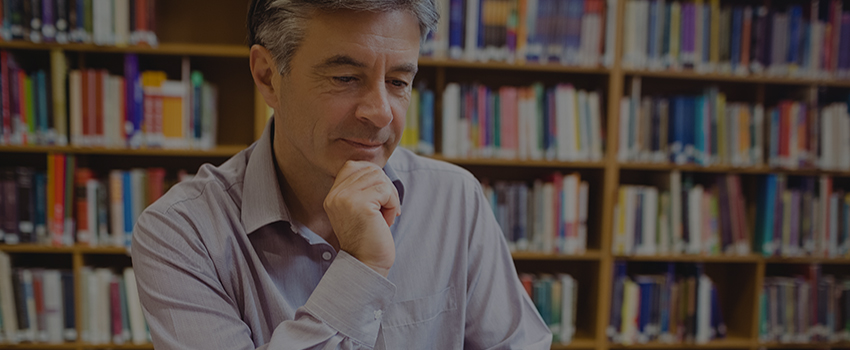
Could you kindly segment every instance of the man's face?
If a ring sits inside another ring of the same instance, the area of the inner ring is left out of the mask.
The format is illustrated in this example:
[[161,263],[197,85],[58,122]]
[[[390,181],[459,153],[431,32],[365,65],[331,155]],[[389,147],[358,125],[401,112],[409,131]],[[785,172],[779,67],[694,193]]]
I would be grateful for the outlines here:
[[280,160],[292,163],[279,166],[306,166],[324,175],[334,177],[348,159],[369,161],[383,167],[399,142],[404,126],[404,117],[410,102],[411,88],[417,68],[420,34],[417,19],[411,13],[400,11],[376,13],[340,11],[336,12],[317,12],[308,22],[303,42],[293,57],[288,74],[281,77],[278,86],[280,106],[275,118],[275,150]]

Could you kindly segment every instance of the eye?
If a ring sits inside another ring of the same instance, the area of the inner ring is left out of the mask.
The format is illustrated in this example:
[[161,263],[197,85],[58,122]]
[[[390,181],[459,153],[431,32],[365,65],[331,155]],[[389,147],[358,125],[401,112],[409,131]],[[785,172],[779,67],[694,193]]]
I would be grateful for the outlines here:
[[350,83],[355,81],[356,79],[355,77],[349,76],[339,76],[337,77],[333,77],[334,80],[341,83]]
[[401,88],[404,88],[408,86],[408,83],[402,80],[390,80],[390,82],[393,86]]

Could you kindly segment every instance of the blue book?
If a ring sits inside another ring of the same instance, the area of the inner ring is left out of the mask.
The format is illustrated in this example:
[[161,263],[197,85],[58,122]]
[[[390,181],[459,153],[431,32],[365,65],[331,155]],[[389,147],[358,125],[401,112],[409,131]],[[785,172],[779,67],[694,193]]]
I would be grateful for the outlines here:
[[671,126],[669,127],[671,140],[670,144],[671,161],[675,163],[681,164],[685,163],[684,154],[684,146],[685,130],[684,126],[685,112],[685,98],[681,96],[671,98],[671,100],[673,107],[671,111],[670,122]]
[[788,50],[786,57],[788,63],[794,65],[800,65],[800,52],[802,37],[802,8],[799,6],[791,6],[789,10],[789,27]]
[[75,308],[76,304],[75,299],[74,276],[73,271],[61,271],[62,291],[63,299],[64,333],[64,337],[65,341],[72,342],[76,341],[77,337],[76,322],[76,313]]
[[477,18],[478,20],[477,27],[478,25],[477,34],[477,42],[476,46],[478,50],[476,51],[480,54],[483,50],[485,46],[485,30],[484,23],[483,10],[484,2],[489,0],[478,0],[478,14]]
[[685,117],[683,118],[685,122],[685,137],[684,146],[687,163],[694,163],[695,159],[695,143],[696,125],[694,116],[696,115],[696,97],[692,96],[687,96],[685,99]]
[[732,26],[731,33],[730,58],[733,72],[741,62],[741,42],[743,22],[743,7],[734,7],[732,11]]
[[452,59],[459,59],[462,57],[463,49],[464,17],[464,0],[450,0],[449,37],[449,54]]
[[621,327],[622,309],[624,294],[624,283],[626,276],[626,268],[627,266],[625,261],[614,261],[612,296],[608,327],[606,331],[609,340],[614,340],[619,333]]
[[652,287],[655,281],[649,276],[636,276],[635,282],[638,284],[639,290],[639,304],[638,329],[639,337],[649,340],[648,337],[650,335],[652,326],[651,322],[652,310]]
[[546,154],[547,159],[552,158],[557,147],[556,120],[556,112],[554,107],[556,99],[555,90],[553,89],[547,90],[546,107],[546,139],[547,137],[546,146]]
[[772,254],[778,254],[780,251],[782,239],[784,206],[783,199],[783,195],[786,189],[786,177],[783,175],[777,175],[777,184],[774,188],[775,193],[773,196],[774,201],[773,212],[773,223],[772,242],[774,242]]
[[769,161],[773,162],[778,161],[779,157],[779,137],[780,139],[779,131],[780,119],[781,117],[779,108],[774,108],[770,114],[769,139]]
[[710,304],[711,302],[711,326],[714,335],[714,339],[718,339],[725,338],[727,333],[727,328],[723,319],[722,312],[722,308],[719,303],[718,294],[716,285],[712,284],[711,289]]
[[76,38],[76,42],[85,42],[86,33],[86,29],[85,24],[87,15],[91,15],[91,13],[87,13],[86,8],[86,1],[82,0],[77,0],[76,3],[77,7],[76,12],[76,29],[79,33]]
[[806,21],[802,21],[802,30],[803,34],[802,41],[801,56],[800,63],[802,67],[810,67],[812,64],[810,57],[811,55],[811,41],[810,39],[812,34],[811,31],[811,25]]
[[427,154],[433,154],[435,145],[434,144],[434,105],[435,101],[434,92],[428,89],[422,89],[420,92],[420,144],[420,152]]
[[11,41],[12,39],[11,26],[12,28],[12,0],[3,0],[2,3],[3,8],[2,25],[0,32],[4,41]]
[[711,19],[711,7],[709,3],[703,4],[702,15],[703,19],[702,20],[703,27],[702,32],[702,44],[701,53],[702,57],[698,57],[697,60],[698,62],[707,63],[710,61],[710,53]]
[[704,113],[705,95],[701,96],[694,97],[695,103],[695,110],[693,115],[695,120],[695,126],[693,130],[694,134],[695,154],[696,162],[703,165],[707,164],[704,159],[705,151],[705,130],[703,127],[706,117]]
[[[124,224],[124,232],[125,238],[130,236],[132,232],[136,218],[134,217],[133,208],[133,190],[130,171],[122,171],[122,192],[123,196]],[[129,248],[129,245],[125,246]]]
[[667,262],[667,271],[665,274],[665,280],[664,287],[661,291],[661,297],[660,301],[661,305],[660,311],[659,332],[661,334],[669,333],[671,329],[670,324],[670,301],[672,294],[672,287],[675,282],[675,264],[671,262]]
[[664,14],[663,23],[662,44],[662,55],[666,55],[670,53],[671,16],[671,2],[665,2],[664,7]]
[[567,0],[566,4],[562,1],[560,6],[563,7],[566,5],[566,14],[562,10],[557,22],[565,24],[566,29],[564,33],[560,33],[564,40],[564,47],[568,63],[576,63],[577,57],[580,48],[581,28],[581,23],[583,15],[584,5],[584,0]]

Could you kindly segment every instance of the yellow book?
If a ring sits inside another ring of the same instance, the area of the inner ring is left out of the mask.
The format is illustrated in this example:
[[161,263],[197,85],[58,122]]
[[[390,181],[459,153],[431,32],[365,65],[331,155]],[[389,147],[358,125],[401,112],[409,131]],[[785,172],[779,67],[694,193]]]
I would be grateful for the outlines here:
[[58,49],[54,49],[50,51],[51,67],[52,90],[53,108],[53,113],[55,133],[55,141],[57,145],[64,146],[68,144],[67,133],[67,110],[65,85],[68,75],[68,67],[64,52]]
[[670,37],[670,41],[669,46],[670,56],[674,65],[678,64],[679,60],[681,25],[681,5],[678,1],[671,4]]
[[710,0],[710,6],[711,10],[710,17],[710,57],[709,55],[710,61],[713,65],[719,64],[719,53],[720,31],[720,0]]
[[418,144],[419,136],[419,94],[418,90],[414,88],[411,93],[411,101],[405,117],[406,122],[405,126],[405,130],[402,137],[402,147],[409,148],[407,149],[415,150]]
[[163,146],[169,148],[188,148],[188,141],[185,137],[186,127],[183,116],[183,108],[185,93],[185,85],[180,81],[166,81],[161,85],[162,107],[162,124]]

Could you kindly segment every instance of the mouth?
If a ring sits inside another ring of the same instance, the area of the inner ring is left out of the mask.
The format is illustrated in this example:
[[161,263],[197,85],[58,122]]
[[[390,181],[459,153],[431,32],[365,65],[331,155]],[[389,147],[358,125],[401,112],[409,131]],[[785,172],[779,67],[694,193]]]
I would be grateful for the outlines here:
[[364,149],[369,150],[378,148],[382,147],[383,143],[365,140],[364,140],[341,139],[345,142],[351,146],[360,149]]

